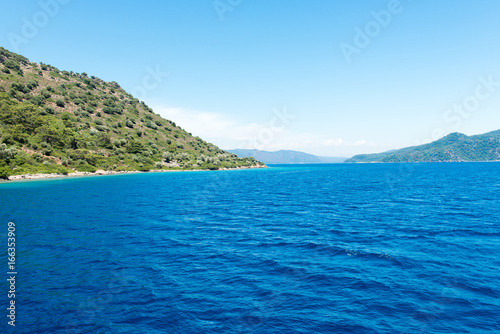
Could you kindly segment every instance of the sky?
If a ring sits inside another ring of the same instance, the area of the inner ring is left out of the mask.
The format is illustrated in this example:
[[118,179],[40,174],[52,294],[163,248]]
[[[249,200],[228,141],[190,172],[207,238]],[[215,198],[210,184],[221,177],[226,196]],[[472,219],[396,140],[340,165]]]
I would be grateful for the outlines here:
[[174,121],[184,129],[224,149],[253,148],[274,151],[284,149],[296,150],[323,156],[349,157],[356,154],[380,152],[430,142],[455,131],[473,135],[500,129],[500,2],[492,0],[463,1],[397,0],[336,1],[328,0],[252,0],[128,1],[27,0],[22,2],[4,1],[0,14],[0,46],[28,57],[31,61],[48,63],[62,70],[87,73],[109,81],[116,81],[126,90],[147,103],[156,113]]

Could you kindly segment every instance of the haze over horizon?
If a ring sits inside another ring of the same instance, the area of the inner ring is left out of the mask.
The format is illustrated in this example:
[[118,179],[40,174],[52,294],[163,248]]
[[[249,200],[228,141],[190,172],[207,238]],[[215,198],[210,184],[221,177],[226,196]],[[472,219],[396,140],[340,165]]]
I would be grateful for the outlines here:
[[126,90],[144,101],[162,116],[174,121],[188,131],[225,149],[252,148],[269,151],[294,150],[322,156],[352,156],[356,154],[380,152],[433,141],[455,131],[473,135],[500,129],[500,45],[498,41],[500,3],[489,1],[444,3],[404,0],[366,1],[359,3],[321,0],[310,2],[224,0],[208,1],[139,3],[126,0],[117,4],[95,1],[43,0],[18,3],[6,2],[0,15],[0,46],[28,57],[32,61],[48,63],[61,69],[87,73],[109,81],[116,81]]

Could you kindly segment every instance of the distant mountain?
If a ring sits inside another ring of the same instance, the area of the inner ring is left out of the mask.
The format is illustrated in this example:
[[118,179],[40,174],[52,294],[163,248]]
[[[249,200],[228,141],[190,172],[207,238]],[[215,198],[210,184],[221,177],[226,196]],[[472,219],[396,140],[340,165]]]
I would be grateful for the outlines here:
[[325,157],[321,157],[302,152],[287,150],[276,151],[276,152],[263,151],[255,149],[235,149],[233,150],[229,150],[230,153],[236,154],[239,158],[253,157],[257,160],[265,163],[266,164],[309,164],[332,163],[343,163],[348,158]]
[[406,162],[434,162],[491,161],[500,160],[500,130],[479,135],[469,136],[459,133],[452,133],[436,141],[427,144],[395,150],[377,154],[371,154],[357,155],[345,161],[348,163],[369,163],[374,162],[383,163]]

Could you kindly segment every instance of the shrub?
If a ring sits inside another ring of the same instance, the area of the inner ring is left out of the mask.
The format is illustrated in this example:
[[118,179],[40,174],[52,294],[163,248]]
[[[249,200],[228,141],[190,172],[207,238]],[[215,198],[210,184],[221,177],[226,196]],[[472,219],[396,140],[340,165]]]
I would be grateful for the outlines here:
[[44,97],[42,96],[34,96],[30,98],[30,102],[35,105],[41,106],[42,105],[44,101]]
[[0,167],[0,178],[5,179],[7,179],[9,175],[10,177],[11,170],[7,167]]
[[27,83],[27,87],[31,90],[35,89],[38,85],[38,82],[35,80],[31,80]]
[[23,84],[14,82],[14,83],[11,84],[11,89],[13,89],[15,91],[21,92],[26,94],[30,92],[30,89],[26,86]]
[[17,152],[17,151],[14,147],[10,148],[9,149],[5,143],[1,143],[3,144],[0,144],[0,159],[3,160],[9,161],[10,159],[14,158]]
[[65,102],[63,100],[59,99],[57,100],[56,101],[56,105],[59,107],[63,107],[61,108],[65,107]]
[[62,160],[62,165],[67,166],[72,162],[72,159],[68,157],[64,157]]
[[188,160],[190,159],[190,155],[187,153],[184,152],[179,155],[178,156],[179,160],[184,161]]
[[108,130],[110,129],[106,126],[98,125],[97,124],[95,128],[99,131],[106,132],[110,131]]
[[47,90],[42,90],[42,92],[41,93],[44,98],[47,99],[51,97],[51,93]]
[[83,172],[87,172],[94,173],[97,169],[95,167],[88,164],[83,164],[77,167],[77,171]]
[[103,110],[103,112],[107,114],[113,114],[115,113],[115,109],[112,107],[106,106],[108,107],[104,107]]
[[146,125],[147,127],[155,130],[158,129],[158,128],[155,123],[151,122],[152,121],[147,121]]
[[144,149],[143,144],[138,141],[131,141],[128,146],[127,149],[128,152],[131,153],[141,153]]
[[20,68],[19,64],[14,61],[15,60],[9,59],[4,63],[4,64],[6,68],[13,69],[11,70],[19,71],[20,69]]
[[43,161],[43,156],[37,153],[36,153],[32,155],[32,159],[36,162],[39,163]]
[[51,146],[50,145],[46,145],[48,146],[42,149],[42,154],[48,156],[52,153],[53,150]]
[[163,159],[167,162],[169,162],[173,160],[174,156],[171,152],[167,152],[163,153]]

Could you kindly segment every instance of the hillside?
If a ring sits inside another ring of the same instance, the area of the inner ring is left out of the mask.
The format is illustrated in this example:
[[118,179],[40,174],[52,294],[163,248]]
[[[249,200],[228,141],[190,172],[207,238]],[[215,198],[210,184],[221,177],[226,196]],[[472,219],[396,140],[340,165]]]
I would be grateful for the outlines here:
[[246,157],[252,157],[267,164],[309,164],[332,163],[339,163],[344,162],[347,158],[321,157],[297,151],[283,150],[274,152],[264,151],[253,149],[236,149],[228,151],[235,154],[241,158]]
[[172,121],[164,119],[145,104],[126,92],[115,82],[106,82],[93,76],[60,70],[50,65],[31,62],[26,58],[0,47],[0,177],[31,173],[68,173],[74,171],[93,172],[97,170],[129,171],[159,169],[216,169],[255,166],[260,164],[252,158],[240,158],[188,133]]
[[357,155],[350,159],[346,160],[347,163],[360,163],[379,162],[383,163],[404,162],[436,162],[491,161],[500,160],[500,130],[499,130],[480,135],[469,136],[459,133],[452,133],[438,140],[428,144],[417,146],[376,154]]

